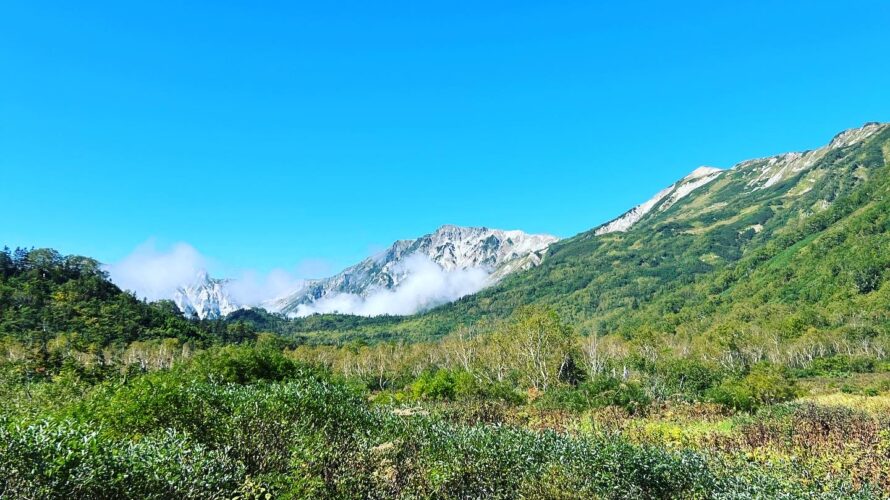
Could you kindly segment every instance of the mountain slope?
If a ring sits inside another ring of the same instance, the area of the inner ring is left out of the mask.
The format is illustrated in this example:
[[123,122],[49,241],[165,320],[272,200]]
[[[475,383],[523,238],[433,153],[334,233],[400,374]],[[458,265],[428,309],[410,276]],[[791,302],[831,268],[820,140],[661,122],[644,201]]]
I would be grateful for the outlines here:
[[681,333],[698,338],[732,338],[725,332],[718,335],[712,329],[734,324],[737,332],[766,332],[793,337],[809,330],[825,335],[851,328],[876,334],[889,332],[890,258],[887,216],[890,211],[890,125],[871,123],[839,134],[827,145],[815,150],[744,161],[727,170],[703,172],[709,180],[667,204],[676,184],[634,214],[629,224],[611,222],[552,245],[542,265],[507,277],[498,285],[416,317],[384,327],[358,325],[352,330],[338,332],[338,336],[435,336],[483,318],[504,318],[526,303],[553,306],[563,318],[584,332],[615,333],[631,338],[654,332]]
[[[434,232],[415,239],[397,241],[388,249],[328,278],[305,281],[301,287],[284,296],[258,305],[269,311],[293,316],[329,312],[350,312],[364,315],[395,314],[412,314],[448,302],[496,283],[509,274],[539,265],[548,246],[558,239],[552,236],[527,234],[523,232],[444,225]],[[193,281],[177,288],[172,299],[187,318],[216,319],[256,304],[241,304],[230,292],[235,280],[211,278],[202,270]]]
[[[334,297],[348,296],[353,304],[383,291],[392,291],[411,284],[418,285],[417,276],[429,277],[433,291],[439,293],[438,286],[446,288],[443,294],[432,293],[430,303],[418,303],[421,309],[457,298],[498,282],[508,274],[539,265],[548,246],[558,239],[548,235],[531,235],[524,232],[444,225],[434,232],[412,240],[401,240],[394,243],[390,248],[355,265],[330,278],[310,282],[302,289],[266,305],[267,309],[288,314],[304,315],[311,312],[335,312],[336,307],[351,306],[343,301],[333,302]],[[429,291],[424,282],[415,293],[423,295]],[[457,275],[457,280],[446,281]]]
[[[868,124],[864,127],[840,133],[826,146],[812,151],[786,154],[740,163],[664,210],[653,210],[643,215],[627,233],[598,234],[596,229],[553,245],[543,266],[507,280],[500,286],[456,305],[455,310],[468,315],[505,314],[517,303],[539,302],[553,305],[572,321],[605,333],[632,323],[637,311],[657,298],[670,296],[678,300],[676,291],[691,283],[719,279],[720,271],[733,268],[746,256],[771,248],[805,228],[812,229],[805,235],[815,238],[819,232],[810,227],[832,209],[855,201],[858,210],[882,200],[865,198],[860,193],[867,185],[886,185],[890,126],[879,124]],[[863,249],[851,247],[851,259],[859,256]],[[851,223],[842,218],[831,222],[835,226]]]
[[633,208],[621,216],[605,224],[594,230],[594,235],[601,235],[616,232],[624,232],[628,230],[635,224],[652,211],[663,212],[698,188],[716,179],[724,171],[718,168],[702,166],[696,169],[681,180],[656,194],[653,198]]

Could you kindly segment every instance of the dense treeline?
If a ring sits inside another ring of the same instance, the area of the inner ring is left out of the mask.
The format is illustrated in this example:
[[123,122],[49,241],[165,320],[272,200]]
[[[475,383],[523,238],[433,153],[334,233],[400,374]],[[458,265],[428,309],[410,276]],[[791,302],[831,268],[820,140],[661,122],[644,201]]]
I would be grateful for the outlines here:
[[123,292],[108,280],[99,263],[92,259],[76,256],[63,256],[51,249],[26,250],[18,248],[14,251],[5,248],[0,254],[0,333],[30,343],[44,343],[60,335],[66,335],[77,348],[98,348],[117,342],[125,343],[153,338],[176,337],[184,339],[200,339],[204,333],[198,326],[183,319],[172,302],[166,301],[149,304]]
[[[537,399],[537,404],[579,410],[614,405],[635,413],[651,403],[709,401],[744,411],[801,396],[796,379],[834,374],[883,373],[890,371],[890,363],[885,355],[890,346],[886,337],[863,343],[861,339],[835,339],[816,356],[801,355],[814,349],[809,346],[741,344],[736,351],[727,349],[726,344],[702,337],[698,343],[666,335],[642,335],[629,340],[619,335],[579,336],[550,309],[530,307],[522,309],[506,320],[461,329],[438,341],[407,343],[351,343],[344,346],[301,345],[286,352],[296,359],[321,365],[348,377],[361,380],[365,386],[400,401],[416,398],[431,400],[457,400],[481,397],[515,402]],[[877,393],[888,388],[883,380],[858,390]]]

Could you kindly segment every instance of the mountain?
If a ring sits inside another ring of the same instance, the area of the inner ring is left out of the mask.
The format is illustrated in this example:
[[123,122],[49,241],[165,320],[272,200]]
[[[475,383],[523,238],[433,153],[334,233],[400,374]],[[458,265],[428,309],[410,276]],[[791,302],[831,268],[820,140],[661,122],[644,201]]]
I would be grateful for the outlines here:
[[[444,225],[432,233],[416,239],[396,241],[389,249],[348,268],[336,275],[325,279],[307,280],[302,287],[284,296],[258,305],[270,311],[291,315],[303,315],[316,312],[346,312],[364,315],[393,314],[412,314],[464,296],[496,283],[509,274],[539,265],[548,246],[558,239],[548,235],[531,235],[523,232]],[[234,280],[212,278],[202,270],[192,282],[179,287],[172,298],[185,316],[201,319],[216,319],[252,305],[239,303],[231,292]],[[365,302],[371,297],[376,298],[371,305]],[[388,291],[398,295],[384,295]]]
[[[890,257],[890,253],[876,245],[886,236],[886,225],[865,233],[848,234],[865,212],[886,219],[880,208],[887,204],[886,190],[890,180],[887,166],[890,156],[890,124],[869,123],[836,135],[827,145],[813,150],[744,161],[724,171],[699,169],[636,210],[609,223],[553,245],[543,265],[507,279],[500,285],[452,306],[455,314],[475,316],[508,314],[517,304],[538,303],[552,305],[571,321],[598,332],[631,331],[655,317],[654,324],[664,323],[665,313],[677,314],[685,307],[703,310],[706,318],[714,314],[715,303],[730,308],[729,299],[758,308],[745,296],[732,296],[727,291],[749,281],[755,273],[764,279],[764,289],[748,291],[755,295],[770,288],[792,312],[802,302],[794,303],[789,298],[801,296],[799,288],[807,288],[811,297],[822,297],[824,307],[834,306],[833,300],[850,301],[860,300],[849,280],[860,260],[876,259],[879,265]],[[819,245],[833,230],[842,235],[848,254],[839,262],[825,260]],[[806,256],[810,269],[800,268],[800,275],[786,276],[788,261],[770,261],[783,251],[789,251],[785,258]],[[814,280],[821,273],[841,275],[818,290]],[[873,190],[881,195],[866,195]]]
[[436,336],[486,317],[503,318],[525,303],[553,307],[566,320],[586,331],[634,336],[643,331],[685,331],[704,336],[714,325],[741,324],[764,331],[785,331],[787,321],[818,332],[846,328],[853,323],[878,332],[889,329],[890,286],[882,286],[890,272],[890,241],[883,221],[890,212],[890,171],[890,124],[871,123],[839,133],[822,148],[743,161],[725,170],[701,166],[652,198],[613,220],[566,240],[514,232],[447,226],[415,240],[405,240],[331,278],[312,281],[299,290],[266,306],[291,316],[317,312],[372,314],[358,306],[390,297],[386,293],[417,288],[410,277],[420,258],[449,273],[482,268],[486,274],[468,277],[469,283],[443,282],[450,293],[434,295],[397,314],[405,315],[444,304],[425,313],[387,322],[304,321],[288,329],[321,333],[330,328],[342,337]]
[[175,292],[172,299],[176,305],[186,317],[202,319],[215,319],[223,317],[234,311],[240,309],[245,306],[236,303],[227,290],[230,280],[210,278],[205,271],[200,271],[193,282],[179,287]]
[[[828,145],[811,151],[787,153],[771,157],[744,161],[727,170],[704,166],[698,168],[676,183],[661,191],[649,200],[633,208],[621,216],[595,229],[593,234],[598,235],[625,231],[651,213],[655,216],[665,211],[697,189],[717,179],[720,175],[730,171],[736,176],[741,174],[745,180],[745,186],[750,191],[767,189],[781,182],[795,179],[799,174],[812,168],[830,152],[856,145],[882,130],[885,126],[879,123],[871,122],[860,128],[852,129],[837,134]],[[816,179],[810,178],[805,181],[813,184]]]
[[[506,318],[518,307],[529,304],[550,307],[582,331],[636,338],[642,335],[683,333],[692,341],[723,343],[737,335],[775,336],[788,340],[807,332],[827,338],[890,333],[890,209],[890,124],[870,123],[837,134],[828,144],[817,149],[743,161],[727,169],[699,168],[662,192],[612,221],[551,245],[542,264],[508,276],[496,285],[429,312],[384,326],[355,324],[350,331],[337,330],[339,337],[437,336],[482,318]],[[820,340],[822,348],[833,348],[828,340]]]
[[[455,299],[496,283],[508,274],[540,265],[547,247],[558,240],[553,236],[527,234],[519,230],[508,231],[478,227],[463,227],[452,225],[443,225],[434,232],[415,239],[397,241],[385,251],[368,258],[332,277],[308,282],[305,287],[287,296],[264,305],[268,309],[290,315],[300,315],[310,312],[356,312],[355,305],[381,292],[397,290],[404,285],[411,284],[418,285],[417,276],[424,275],[433,283],[417,286],[415,292],[422,296],[410,298],[422,309]],[[350,301],[332,303],[332,298],[348,296]],[[345,311],[336,308],[351,305],[352,309]],[[383,312],[399,313],[398,309],[390,311]],[[373,314],[374,309],[364,309]],[[448,277],[459,276],[456,280]]]

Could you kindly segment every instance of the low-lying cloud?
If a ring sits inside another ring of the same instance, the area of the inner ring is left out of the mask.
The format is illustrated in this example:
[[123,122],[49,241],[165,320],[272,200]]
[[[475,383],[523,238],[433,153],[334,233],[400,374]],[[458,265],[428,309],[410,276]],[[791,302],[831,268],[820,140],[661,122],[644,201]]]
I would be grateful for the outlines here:
[[407,276],[393,289],[378,289],[364,296],[346,293],[336,294],[324,297],[310,304],[298,306],[296,316],[304,316],[316,313],[336,313],[372,316],[387,314],[394,315],[408,315],[450,302],[481,290],[488,282],[489,274],[484,269],[476,268],[461,270],[446,271],[424,255],[416,254],[407,259],[395,273]]
[[[135,248],[132,253],[119,261],[105,266],[112,281],[123,289],[133,292],[138,297],[150,300],[171,299],[179,287],[194,284],[208,269],[210,260],[189,244],[182,242],[174,244],[166,249],[160,249],[153,238]],[[304,280],[284,269],[277,268],[267,273],[262,273],[252,270],[243,270],[235,274],[234,278],[226,282],[225,291],[235,303],[245,306],[259,306],[265,301],[277,298],[303,286]],[[317,269],[320,261],[312,260],[309,267]]]
[[[447,271],[423,255],[417,254],[407,258],[393,273],[403,278],[394,289],[379,288],[363,295],[343,293],[329,295],[310,304],[300,305],[295,316],[305,316],[317,313],[337,313],[367,316],[388,315],[410,315],[449,302],[479,291],[489,283],[489,272],[480,268]],[[194,284],[207,270],[210,260],[189,244],[181,242],[164,249],[159,247],[152,238],[137,247],[130,255],[105,267],[113,281],[123,289],[131,291],[141,298],[156,300],[172,298],[179,287]],[[262,307],[271,301],[292,293],[304,287],[306,272],[320,274],[327,264],[323,261],[313,260],[298,265],[296,273],[281,268],[265,273],[249,270],[240,271],[225,283],[224,288],[233,303],[245,307]]]
[[104,266],[112,281],[122,289],[132,291],[139,297],[154,300],[170,298],[179,286],[194,281],[199,272],[207,267],[207,259],[188,243],[176,243],[166,250],[158,250],[155,240],[151,239],[137,247],[133,252],[118,262]]
[[245,306],[261,306],[267,301],[278,298],[300,288],[305,284],[305,280],[298,278],[284,269],[277,268],[265,274],[250,270],[242,271],[240,276],[226,283],[226,290],[235,303]]

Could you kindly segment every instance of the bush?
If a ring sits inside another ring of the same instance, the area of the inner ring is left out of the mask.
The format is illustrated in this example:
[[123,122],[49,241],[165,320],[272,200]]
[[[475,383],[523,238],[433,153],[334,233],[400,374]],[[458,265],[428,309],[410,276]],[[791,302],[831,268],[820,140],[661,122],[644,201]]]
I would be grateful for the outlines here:
[[66,412],[68,416],[84,427],[100,429],[100,438],[118,441],[146,438],[161,430],[175,430],[209,449],[224,454],[244,469],[261,487],[282,495],[286,492],[301,497],[339,497],[355,488],[354,480],[368,478],[359,471],[367,464],[367,435],[378,427],[377,418],[360,395],[345,384],[319,379],[313,373],[281,382],[260,382],[244,385],[197,381],[180,371],[154,373],[132,379],[123,385],[106,387]]
[[655,375],[664,383],[665,396],[681,395],[691,399],[696,399],[702,396],[723,378],[722,372],[694,359],[675,359],[666,361],[658,366]]
[[385,456],[394,480],[384,496],[419,498],[682,498],[700,496],[712,486],[714,480],[702,456],[689,452],[672,452],[657,448],[631,445],[620,437],[569,437],[552,432],[533,432],[505,426],[457,426],[433,419],[391,422],[387,432],[399,437],[386,447]]
[[567,409],[577,411],[608,406],[615,406],[620,407],[632,413],[637,412],[651,402],[640,384],[634,381],[623,381],[614,377],[600,376],[594,378],[575,387],[566,387],[554,388],[548,391],[538,400],[538,404],[546,408]]
[[[455,393],[455,386],[458,385],[458,379],[465,378],[462,374],[455,374],[454,372],[446,370],[439,370],[435,371],[426,371],[411,384],[410,391],[414,398],[421,399],[444,400],[450,400],[454,399]],[[467,385],[467,381],[462,379],[462,385]]]
[[491,383],[479,380],[469,372],[462,370],[448,370],[441,369],[434,371],[426,371],[422,374],[410,385],[409,390],[412,397],[416,399],[425,400],[451,401],[458,400],[497,400],[521,403],[524,399],[522,395],[516,392],[512,385],[504,383]]
[[44,422],[21,427],[4,421],[0,430],[0,490],[4,496],[19,498],[223,498],[227,492],[236,491],[244,478],[244,467],[221,451],[212,450],[190,439],[188,435],[172,430],[159,431],[138,441],[108,439],[101,432],[70,422]]
[[808,367],[795,371],[795,375],[799,377],[830,376],[841,376],[852,373],[871,373],[877,370],[877,364],[875,359],[856,357],[852,357],[844,355],[836,355],[831,357],[819,358],[812,361]]
[[210,349],[200,354],[185,366],[185,371],[190,375],[205,381],[245,384],[261,380],[275,381],[306,376],[325,377],[322,371],[286,357],[279,349],[230,345],[223,347]]
[[790,400],[798,396],[799,391],[794,381],[789,378],[787,370],[764,363],[754,366],[748,374],[741,378],[729,378],[708,393],[709,400],[740,410],[750,411],[764,405]]

